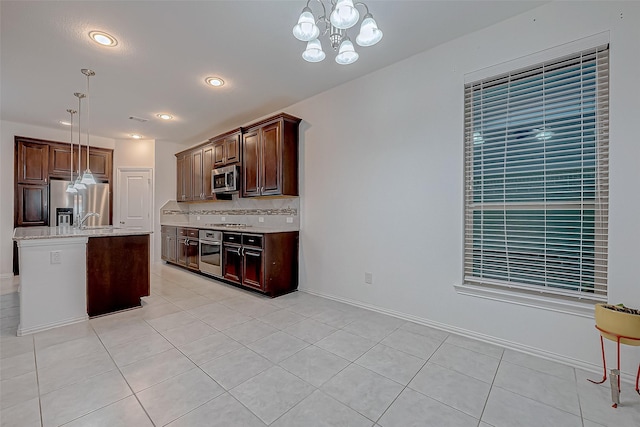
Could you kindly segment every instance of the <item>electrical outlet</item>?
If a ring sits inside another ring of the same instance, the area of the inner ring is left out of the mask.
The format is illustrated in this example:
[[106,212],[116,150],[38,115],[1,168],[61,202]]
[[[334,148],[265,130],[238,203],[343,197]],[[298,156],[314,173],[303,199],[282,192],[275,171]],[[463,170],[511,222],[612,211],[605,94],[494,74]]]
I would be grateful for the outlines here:
[[225,222],[226,221],[226,217],[224,216],[222,216],[221,219],[222,222]]
[[293,217],[287,217],[286,219],[286,223],[293,223]]
[[50,254],[50,264],[61,264],[61,251],[51,251]]
[[264,223],[264,217],[259,217],[258,219],[259,223]]
[[201,218],[200,217],[200,216],[198,216],[196,217],[199,222]]
[[369,285],[373,284],[373,274],[370,272],[365,272],[365,280],[364,278],[365,284],[369,284]]

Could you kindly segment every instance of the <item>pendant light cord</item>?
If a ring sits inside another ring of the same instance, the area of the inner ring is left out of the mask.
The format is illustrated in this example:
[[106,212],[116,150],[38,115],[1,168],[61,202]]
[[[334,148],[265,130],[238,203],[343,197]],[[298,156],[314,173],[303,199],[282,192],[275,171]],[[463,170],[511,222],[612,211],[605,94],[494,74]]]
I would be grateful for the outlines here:
[[90,169],[89,164],[89,138],[90,132],[89,128],[90,124],[90,99],[89,101],[90,96],[89,83],[90,77],[90,73],[87,73],[87,163],[86,168],[89,172]]

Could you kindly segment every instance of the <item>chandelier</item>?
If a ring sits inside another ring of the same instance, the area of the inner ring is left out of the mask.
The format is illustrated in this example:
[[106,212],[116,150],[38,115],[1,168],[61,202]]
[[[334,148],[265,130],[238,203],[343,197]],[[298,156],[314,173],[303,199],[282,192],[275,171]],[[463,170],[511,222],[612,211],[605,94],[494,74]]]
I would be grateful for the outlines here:
[[[351,0],[330,0],[331,10],[327,19],[327,8],[322,0],[314,0],[322,5],[322,14],[316,21],[310,7],[312,0],[308,0],[306,5],[299,17],[298,22],[293,28],[293,34],[299,40],[307,42],[307,46],[302,55],[303,59],[309,62],[319,62],[326,58],[318,36],[327,34],[332,48],[339,53],[335,57],[337,64],[346,65],[355,62],[359,57],[346,31],[358,23],[360,16],[357,6],[362,6],[366,12],[360,26],[360,31],[356,38],[356,43],[363,47],[373,46],[381,40],[383,35],[367,6],[361,2],[355,3]],[[324,25],[322,35],[319,25]]]

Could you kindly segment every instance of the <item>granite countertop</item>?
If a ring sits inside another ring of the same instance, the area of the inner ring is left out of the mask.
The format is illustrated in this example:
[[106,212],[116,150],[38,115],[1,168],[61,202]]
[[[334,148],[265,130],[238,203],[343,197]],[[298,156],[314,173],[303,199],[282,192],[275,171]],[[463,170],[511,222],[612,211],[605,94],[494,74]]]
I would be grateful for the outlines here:
[[108,237],[134,235],[142,235],[151,234],[151,231],[134,230],[114,227],[110,226],[90,227],[81,229],[70,227],[53,227],[42,226],[38,227],[20,227],[14,229],[13,240],[47,239],[77,237]]
[[169,226],[200,229],[205,230],[217,230],[229,232],[248,233],[264,234],[299,231],[299,230],[293,228],[266,226],[268,227],[260,226],[234,227],[218,226],[199,224],[192,224],[173,222],[162,222],[161,225],[165,226]]

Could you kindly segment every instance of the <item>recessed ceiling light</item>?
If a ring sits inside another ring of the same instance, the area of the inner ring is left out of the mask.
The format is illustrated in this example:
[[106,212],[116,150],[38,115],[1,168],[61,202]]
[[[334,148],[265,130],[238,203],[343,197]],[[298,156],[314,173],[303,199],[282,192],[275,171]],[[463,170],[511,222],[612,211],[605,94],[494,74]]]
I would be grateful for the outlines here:
[[99,44],[103,46],[109,47],[113,47],[118,44],[117,40],[111,35],[104,32],[98,31],[89,31],[89,37],[94,41]]
[[224,81],[221,78],[217,77],[207,77],[205,80],[206,83],[214,87],[220,87],[224,85]]
[[141,139],[142,137],[141,135],[137,134],[131,134],[130,137],[134,139]]
[[66,126],[71,126],[71,123],[67,121],[61,120],[60,119],[59,124]]
[[174,117],[172,115],[164,113],[160,113],[162,114],[157,114],[157,117],[164,120],[170,120]]

